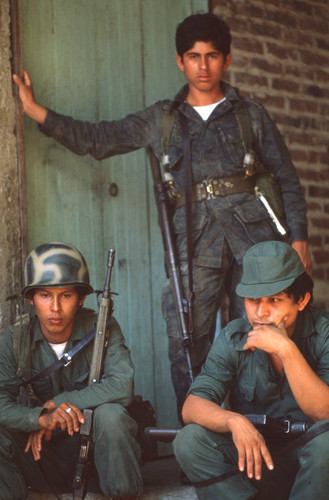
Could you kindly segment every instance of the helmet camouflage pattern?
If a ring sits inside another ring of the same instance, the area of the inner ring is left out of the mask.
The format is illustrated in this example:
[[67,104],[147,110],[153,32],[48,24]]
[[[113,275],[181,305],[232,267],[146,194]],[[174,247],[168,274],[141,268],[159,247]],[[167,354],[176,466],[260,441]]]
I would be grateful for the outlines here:
[[68,244],[57,242],[53,242],[40,245],[30,252],[26,260],[24,270],[24,288],[21,290],[24,297],[30,290],[42,287],[61,287],[78,286],[83,289],[86,294],[93,293],[93,289],[90,284],[88,266],[82,254],[74,247]]

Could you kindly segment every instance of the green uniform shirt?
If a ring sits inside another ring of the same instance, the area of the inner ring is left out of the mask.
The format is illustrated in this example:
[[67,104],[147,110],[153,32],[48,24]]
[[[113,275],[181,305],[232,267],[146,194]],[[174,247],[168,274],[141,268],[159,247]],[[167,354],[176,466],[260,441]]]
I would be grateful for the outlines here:
[[[234,320],[224,328],[214,343],[200,374],[190,387],[189,393],[205,398],[218,404],[222,404],[230,388],[233,395],[232,410],[245,414],[249,413],[266,414],[274,418],[289,418],[299,420],[310,420],[299,407],[293,395],[284,372],[279,375],[274,369],[266,353],[258,349],[254,351],[242,351],[252,325],[246,320]],[[307,309],[299,313],[295,330],[292,339],[316,374],[329,385],[329,314],[324,311],[319,311],[307,306]]]
[[[70,364],[32,384],[35,392],[43,404],[50,399],[54,399],[57,406],[66,401],[77,406],[81,409],[88,408],[94,408],[105,403],[115,402],[126,406],[132,402],[134,370],[129,351],[124,344],[124,339],[119,325],[113,317],[109,321],[110,337],[104,360],[103,372],[100,383],[88,386],[89,367],[93,348],[93,342],[79,352]],[[16,399],[20,389],[14,386],[11,390],[0,390],[0,424],[5,426],[12,431],[32,432],[40,428],[38,421],[43,407],[27,408],[17,403]],[[13,386],[21,381],[16,375],[17,365],[14,354],[12,333],[14,327],[10,327],[0,339],[0,386]],[[53,363],[57,360],[56,355],[40,330],[39,320],[33,328],[31,346],[31,356],[32,376]],[[97,318],[94,312],[82,308],[76,316],[71,336],[65,348],[65,352],[69,351],[72,347],[89,333],[91,324],[95,323]]]

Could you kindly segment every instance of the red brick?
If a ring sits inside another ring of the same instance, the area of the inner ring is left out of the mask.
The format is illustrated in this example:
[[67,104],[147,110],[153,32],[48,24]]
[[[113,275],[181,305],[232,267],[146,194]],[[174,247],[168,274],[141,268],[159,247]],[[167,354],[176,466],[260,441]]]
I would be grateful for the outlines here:
[[[244,37],[234,37],[234,49],[236,48],[244,51],[249,52],[252,54],[258,53],[259,54],[264,54],[264,48],[262,43],[258,40],[248,38]],[[233,55],[234,57],[234,52]]]
[[329,72],[323,71],[325,70],[318,69],[315,71],[314,80],[318,82],[329,83]]
[[317,182],[322,183],[329,181],[329,171],[322,171],[311,169],[302,169],[304,170],[299,170],[299,176],[304,180],[309,180]]
[[313,247],[321,246],[322,242],[322,240],[321,236],[317,235],[310,235],[309,240],[309,245]]
[[315,185],[313,186],[309,186],[308,191],[309,189],[309,195],[315,197],[325,198],[329,198],[329,187],[327,188],[319,186],[320,185],[316,186]]
[[274,120],[277,125],[288,125],[289,127],[293,127],[300,128],[302,125],[302,120],[300,117],[296,117],[291,115],[284,114],[272,113],[272,116]]
[[241,83],[254,86],[254,85],[259,86],[268,87],[268,81],[266,77],[257,75],[253,75],[246,73],[240,73],[240,72],[235,74],[236,83],[239,84]]
[[316,146],[318,143],[316,138],[312,135],[308,134],[304,132],[298,133],[290,132],[288,133],[287,134],[287,140],[289,140],[289,143],[293,144],[294,143],[298,144],[302,144],[305,146]]
[[328,33],[328,23],[325,15],[324,18],[320,17],[321,13],[317,13],[320,14],[320,15],[309,17],[301,18],[299,22],[299,26],[301,30],[307,30],[309,31],[317,34],[322,33],[325,35],[329,34]]
[[325,89],[324,89],[317,85],[309,85],[305,87],[305,94],[310,96],[323,99],[324,98],[326,93]]
[[315,202],[308,202],[307,205],[308,214],[311,215],[311,212],[321,211],[321,205]]
[[308,68],[304,66],[302,67],[295,64],[286,64],[285,66],[284,73],[286,77],[288,77],[293,76],[302,80],[306,80],[313,81],[315,80],[314,75],[314,70],[312,69],[308,69]]
[[248,67],[248,72],[250,66],[248,57],[244,57],[240,54],[232,57],[232,64],[230,67],[230,69],[225,75],[230,71],[231,72],[240,71],[245,68]]
[[296,83],[295,81],[283,79],[284,78],[275,78],[272,83],[272,87],[277,90],[291,92],[297,93],[301,90],[300,89],[299,83]]
[[281,39],[281,30],[280,26],[274,25],[263,20],[261,23],[253,22],[251,24],[251,31],[254,35],[255,36],[264,36],[273,38],[277,40]]
[[323,50],[329,51],[329,41],[328,43],[327,39],[318,39],[320,38],[316,39],[316,43],[317,47]]
[[311,219],[310,217],[310,225],[314,227],[314,228],[323,229],[329,229],[329,219],[317,218],[312,217]]
[[313,102],[299,99],[290,99],[289,102],[289,106],[292,111],[300,111],[313,113],[317,113],[318,109],[318,103]]
[[272,107],[275,108],[284,108],[285,104],[285,100],[284,98],[280,96],[276,96],[268,94],[264,97],[259,98],[259,99],[263,104],[266,108]]
[[295,162],[306,162],[308,159],[308,154],[306,151],[296,150],[292,150],[290,147],[290,152],[292,160]]
[[329,115],[329,104],[323,103],[319,103],[319,107],[320,107],[319,113],[324,116],[325,116]]
[[301,32],[296,30],[288,30],[284,32],[282,39],[285,43],[291,44],[308,48],[310,48],[314,47],[314,35],[312,34],[307,35],[305,32]]
[[254,68],[260,69],[262,71],[268,72],[276,74],[282,74],[283,70],[282,68],[282,64],[278,62],[274,63],[269,62],[267,59],[256,58],[252,58],[251,61],[253,69]]
[[313,261],[313,265],[315,268],[313,270],[312,276],[313,280],[320,279],[318,280],[323,280],[325,278],[325,274],[324,270],[317,267],[315,267],[316,262],[315,264]]
[[272,10],[268,9],[266,12],[266,19],[275,23],[281,26],[285,26],[289,28],[289,30],[293,31],[294,29],[298,29],[297,23],[297,19],[293,12],[290,12],[286,10]]
[[271,42],[266,42],[266,46],[268,53],[273,55],[277,57],[282,61],[287,59],[288,60],[292,60],[297,61],[298,57],[299,51],[293,48],[286,47],[288,46],[286,45],[282,46],[284,45],[275,44]]
[[324,264],[329,263],[329,252],[327,252],[323,250],[313,250],[312,254],[317,264]]
[[323,67],[328,67],[329,63],[329,57],[325,55],[320,54],[319,52],[307,50],[300,50],[299,53],[301,62],[307,65],[314,66]]
[[301,13],[309,15],[313,15],[312,2],[307,1],[293,0],[285,0],[284,4],[285,8],[286,8],[300,15]]

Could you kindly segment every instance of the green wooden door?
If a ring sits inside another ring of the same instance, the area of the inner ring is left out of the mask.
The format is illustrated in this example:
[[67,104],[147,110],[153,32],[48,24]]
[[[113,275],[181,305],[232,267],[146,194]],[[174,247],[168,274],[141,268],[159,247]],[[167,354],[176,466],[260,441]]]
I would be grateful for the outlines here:
[[[167,340],[160,305],[161,288],[165,278],[161,235],[158,227],[149,166],[144,150],[98,162],[89,157],[76,156],[40,133],[34,123],[26,119],[25,135],[27,190],[28,240],[29,249],[45,241],[63,241],[76,245],[87,258],[94,286],[101,289],[104,280],[106,257],[109,248],[116,248],[116,257],[112,287],[119,295],[115,300],[115,314],[121,325],[131,351],[136,370],[135,384],[136,392],[152,402],[156,409],[158,425],[176,425],[175,399],[172,387],[167,352]],[[138,110],[159,99],[173,96],[184,81],[175,63],[174,33],[178,22],[191,13],[207,11],[207,0],[21,0],[22,52],[24,67],[30,74],[38,101],[49,108],[82,119],[93,121],[119,118],[130,112]],[[87,306],[96,307],[95,298],[88,298]]]

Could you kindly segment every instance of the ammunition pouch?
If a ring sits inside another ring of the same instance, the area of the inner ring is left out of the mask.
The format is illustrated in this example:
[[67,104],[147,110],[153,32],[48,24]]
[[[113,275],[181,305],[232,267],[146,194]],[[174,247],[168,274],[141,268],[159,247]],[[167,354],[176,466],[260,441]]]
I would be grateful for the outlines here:
[[157,457],[157,448],[156,443],[152,442],[148,440],[145,434],[145,428],[156,426],[155,412],[149,400],[143,401],[142,396],[135,396],[134,400],[127,408],[130,415],[135,421],[138,425],[138,429],[136,438],[141,448],[141,451],[143,462],[153,460]]
[[267,200],[275,214],[281,221],[285,219],[285,214],[281,190],[279,183],[275,175],[271,173],[264,168],[259,171],[255,173],[255,184],[259,190]]

